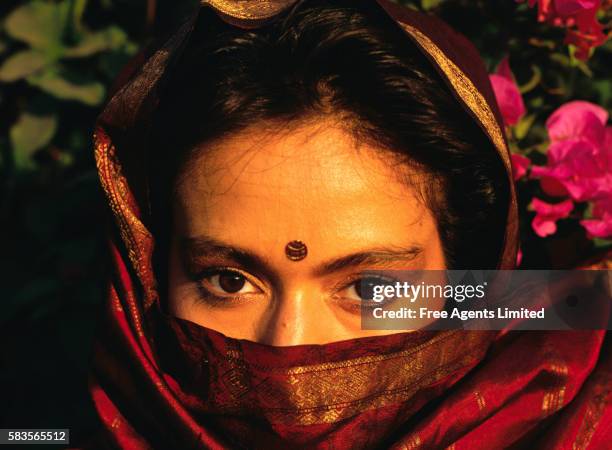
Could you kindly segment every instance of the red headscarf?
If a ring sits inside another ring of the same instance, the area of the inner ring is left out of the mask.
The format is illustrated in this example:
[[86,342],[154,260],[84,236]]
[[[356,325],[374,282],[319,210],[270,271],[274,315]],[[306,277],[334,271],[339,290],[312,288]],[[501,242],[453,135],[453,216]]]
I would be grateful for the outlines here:
[[[534,448],[604,448],[611,438],[610,352],[600,354],[605,332],[512,332],[501,335],[484,331],[424,331],[351,340],[323,345],[304,345],[280,348],[227,337],[187,321],[169,317],[161,310],[151,260],[154,240],[146,224],[147,186],[141,166],[147,155],[141,137],[156,107],[165,72],[189,39],[196,23],[195,15],[160,48],[135,60],[120,78],[119,87],[100,116],[94,139],[98,170],[115,222],[111,242],[114,271],[95,349],[90,391],[102,425],[100,434],[90,443],[92,447],[129,448],[398,448],[505,448],[511,446]],[[511,166],[500,117],[486,71],[476,50],[467,40],[436,19],[382,0],[372,4],[385,10],[431,62],[461,104],[486,133],[506,166],[511,187]],[[203,7],[214,8],[221,19],[239,28],[256,28],[294,7],[294,1],[208,0]],[[498,268],[514,268],[518,242],[516,197],[512,186],[504,245]]]

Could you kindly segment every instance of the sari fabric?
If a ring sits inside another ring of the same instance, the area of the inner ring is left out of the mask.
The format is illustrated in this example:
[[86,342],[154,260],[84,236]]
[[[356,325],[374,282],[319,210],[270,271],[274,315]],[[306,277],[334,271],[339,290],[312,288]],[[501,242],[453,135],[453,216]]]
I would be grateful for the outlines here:
[[[142,52],[120,76],[114,93],[99,118],[94,137],[97,167],[114,221],[110,238],[113,272],[94,351],[90,390],[100,421],[100,431],[87,446],[97,448],[264,448],[383,448],[406,449],[429,448],[475,449],[482,448],[604,448],[611,437],[611,358],[603,331],[555,332],[421,331],[332,343],[279,348],[231,338],[189,322],[167,316],[161,307],[151,260],[155,241],[147,226],[147,180],[142,167],[147,155],[142,139],[161,92],[165,74],[193,32],[197,14],[156,50]],[[512,187],[510,160],[497,107],[484,65],[471,43],[435,19],[381,0],[372,2],[372,7],[383,7],[427,57],[464,108],[486,132],[506,166]],[[209,0],[203,7],[213,8],[222,20],[242,29],[257,28],[296,6],[293,1],[241,1]],[[516,196],[512,189],[504,245],[498,268],[513,268],[518,244]]]

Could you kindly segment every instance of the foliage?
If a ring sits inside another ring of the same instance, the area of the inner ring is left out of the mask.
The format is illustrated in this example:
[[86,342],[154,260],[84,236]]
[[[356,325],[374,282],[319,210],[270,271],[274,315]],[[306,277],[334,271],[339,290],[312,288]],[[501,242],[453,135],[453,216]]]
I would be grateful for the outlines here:
[[103,298],[105,273],[105,219],[91,147],[92,126],[110,86],[120,69],[141,46],[176,25],[194,4],[193,0],[158,3],[154,1],[130,2],[123,0],[4,0],[0,6],[0,189],[0,271],[2,275],[0,324],[0,396],[5,407],[0,415],[0,425],[86,428],[92,413],[86,395],[87,361],[98,306]]
[[[94,31],[88,29],[82,21],[86,2],[64,0],[58,3],[34,1],[22,4],[9,13],[3,24],[3,29],[12,44],[13,50],[0,66],[0,82],[13,83],[23,80],[34,89],[19,112],[19,116],[10,129],[9,133],[16,169],[35,168],[33,159],[35,152],[47,146],[56,135],[61,107],[57,105],[58,101],[71,100],[93,107],[101,104],[105,95],[105,84],[113,75],[104,64],[104,59],[113,58],[124,61],[136,51],[136,44],[129,41],[126,32],[114,24]],[[59,163],[69,164],[72,159],[69,152],[60,149],[53,156]]]
[[[90,142],[92,125],[111,84],[123,64],[141,46],[175,26],[197,0],[154,1],[100,0],[4,0],[0,8],[0,164],[0,261],[2,310],[0,317],[0,365],[8,368],[0,374],[0,386],[10,386],[10,392],[0,392],[12,416],[0,417],[4,426],[76,427],[87,423],[84,373],[96,309],[104,293],[104,220]],[[512,149],[538,165],[544,165],[549,142],[545,121],[554,110],[571,100],[586,100],[609,110],[612,105],[612,82],[609,63],[612,59],[611,41],[594,50],[587,61],[576,58],[576,47],[565,42],[565,29],[554,24],[538,22],[536,10],[514,0],[404,0],[406,5],[440,16],[474,42],[482,54],[491,73],[507,55],[527,113],[509,130]],[[518,185],[521,205],[524,267],[568,267],[597,252],[596,246],[610,243],[589,240],[577,220],[560,219],[557,233],[542,240],[530,227],[534,214],[526,208],[540,188],[538,179],[526,179]],[[610,11],[600,11],[598,21],[609,29],[611,17]]]
[[[516,103],[514,113],[520,113],[520,120],[506,128],[511,151],[515,154],[527,157],[532,166],[546,166],[547,153],[551,144],[546,123],[551,114],[562,106],[574,100],[587,101],[609,112],[612,108],[612,80],[609,63],[612,59],[612,41],[608,39],[604,44],[591,50],[587,60],[577,58],[577,47],[566,39],[567,28],[563,23],[551,21],[539,14],[542,10],[528,6],[536,0],[521,2],[510,0],[492,2],[484,0],[444,0],[436,1],[422,0],[412,5],[441,17],[477,45],[490,73],[498,72],[506,63],[512,68],[512,78],[525,109],[523,114]],[[556,223],[556,232],[543,238],[537,234],[532,226],[537,211],[531,205],[533,199],[539,197],[551,203],[563,201],[564,197],[552,197],[542,190],[539,179],[528,175],[517,182],[521,216],[522,268],[564,268],[574,266],[610,249],[611,240],[589,236],[579,220],[591,217],[593,210],[589,203],[577,203],[571,214]],[[592,1],[599,6],[596,18],[609,35],[612,22],[612,2]],[[565,0],[555,0],[556,5]]]

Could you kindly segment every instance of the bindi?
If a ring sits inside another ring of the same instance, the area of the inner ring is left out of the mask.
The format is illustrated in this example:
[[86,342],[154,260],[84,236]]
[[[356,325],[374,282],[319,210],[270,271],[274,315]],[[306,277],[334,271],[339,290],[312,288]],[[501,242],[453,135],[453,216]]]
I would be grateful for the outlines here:
[[303,259],[307,256],[308,251],[306,245],[302,241],[294,240],[290,242],[285,246],[285,253],[288,259],[292,261],[299,261]]

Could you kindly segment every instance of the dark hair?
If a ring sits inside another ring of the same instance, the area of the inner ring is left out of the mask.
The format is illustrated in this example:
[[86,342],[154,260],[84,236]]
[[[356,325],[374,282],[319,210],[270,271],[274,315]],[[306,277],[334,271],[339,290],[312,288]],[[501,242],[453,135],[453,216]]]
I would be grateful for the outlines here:
[[[509,195],[509,184],[504,166],[493,145],[475,121],[463,108],[428,60],[384,11],[368,0],[314,0],[299,3],[288,15],[256,30],[249,31],[226,25],[208,9],[201,10],[195,33],[173,68],[154,119],[151,159],[153,208],[167,217],[172,187],[177,175],[196,149],[206,142],[263,121],[297,121],[316,115],[336,114],[356,137],[372,141],[397,155],[405,164],[416,165],[431,176],[424,196],[436,219],[449,268],[496,268],[502,249]],[[167,224],[157,226],[168,231]]]

